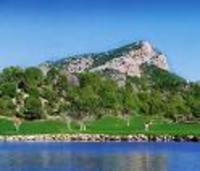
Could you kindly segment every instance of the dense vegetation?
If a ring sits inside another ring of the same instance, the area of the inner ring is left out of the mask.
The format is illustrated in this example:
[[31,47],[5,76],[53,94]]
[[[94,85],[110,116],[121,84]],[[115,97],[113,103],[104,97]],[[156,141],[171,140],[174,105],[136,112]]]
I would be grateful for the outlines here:
[[79,125],[80,131],[86,131],[86,124],[88,128],[93,126],[85,123],[93,122],[106,116],[113,116],[123,120],[126,126],[131,129],[131,118],[134,116],[157,117],[176,122],[197,122],[200,117],[200,85],[196,83],[188,83],[182,78],[176,75],[152,66],[144,65],[144,72],[142,78],[127,78],[125,86],[121,87],[116,82],[96,73],[85,72],[80,74],[68,75],[59,71],[59,69],[53,68],[44,76],[41,70],[35,67],[31,67],[24,69],[17,67],[10,67],[3,70],[0,75],[0,116],[6,118],[19,118],[26,121],[49,119],[60,119],[67,124],[68,130],[73,130],[74,125]]

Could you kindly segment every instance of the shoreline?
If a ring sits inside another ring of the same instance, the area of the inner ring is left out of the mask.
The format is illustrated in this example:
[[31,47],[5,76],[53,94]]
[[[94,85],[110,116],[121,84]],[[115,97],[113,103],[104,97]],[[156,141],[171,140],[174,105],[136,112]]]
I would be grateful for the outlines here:
[[147,135],[143,134],[131,135],[118,135],[98,134],[42,134],[38,135],[10,135],[0,136],[0,142],[200,142],[200,136],[189,135],[183,136],[160,135]]

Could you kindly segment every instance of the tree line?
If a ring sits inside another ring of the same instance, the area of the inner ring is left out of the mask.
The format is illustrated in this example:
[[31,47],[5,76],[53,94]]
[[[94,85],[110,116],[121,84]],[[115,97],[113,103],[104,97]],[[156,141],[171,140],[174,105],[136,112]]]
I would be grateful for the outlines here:
[[107,77],[97,73],[87,72],[71,75],[63,72],[57,68],[53,68],[45,75],[38,67],[29,67],[25,69],[18,67],[13,67],[5,68],[0,74],[0,115],[11,117],[16,116],[27,120],[44,119],[48,118],[49,116],[56,117],[70,118],[78,122],[83,123],[89,120],[94,120],[100,118],[105,115],[113,115],[122,117],[127,120],[127,125],[129,125],[129,117],[133,115],[156,115],[176,121],[182,120],[184,121],[197,120],[200,116],[200,86],[198,83],[188,82],[175,74],[157,68],[153,66],[144,66],[144,72],[140,78],[134,77],[128,77],[124,86],[119,86],[116,81],[112,80]]

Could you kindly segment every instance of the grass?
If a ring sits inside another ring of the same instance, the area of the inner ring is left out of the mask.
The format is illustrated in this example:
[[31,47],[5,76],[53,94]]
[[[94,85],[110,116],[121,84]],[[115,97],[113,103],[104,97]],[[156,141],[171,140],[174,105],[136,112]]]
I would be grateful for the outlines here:
[[51,120],[43,121],[26,121],[21,124],[18,131],[16,129],[13,123],[14,122],[9,121],[5,119],[0,119],[0,135],[28,135],[41,134],[45,134],[68,133],[74,133],[73,129],[74,130],[77,130],[77,125],[74,123],[71,124],[72,130],[69,130],[66,123],[65,122],[57,121],[49,121]]
[[[86,133],[95,134],[100,133],[118,135],[138,134],[138,133],[158,135],[175,135],[179,136],[190,135],[200,135],[200,124],[196,123],[191,124],[179,123],[169,123],[161,119],[157,119],[149,117],[145,117],[137,116],[130,118],[130,126],[127,128],[126,121],[121,118],[108,116],[99,120],[87,123],[87,131],[81,133]],[[26,121],[21,124],[19,131],[16,130],[12,122],[5,119],[0,119],[0,135],[14,135],[18,134],[23,135],[46,134],[69,133],[80,133],[78,124],[72,123],[71,128],[73,130],[69,130],[65,122],[57,121],[32,121],[30,122]],[[150,126],[149,131],[145,131],[144,127],[144,123],[149,120],[153,120],[153,125]]]
[[28,122],[27,121],[23,123],[20,127],[19,134],[44,134],[51,133],[49,134],[61,133],[65,133],[67,129],[67,125],[63,122],[55,121],[40,121],[30,122],[32,121]]
[[127,128],[126,121],[120,118],[113,117],[109,116],[111,117],[106,117],[88,124],[87,129],[87,133],[97,133],[114,134],[131,134],[142,132],[144,131],[144,121],[142,117],[135,117],[130,119],[130,126],[128,127]]
[[12,122],[5,119],[0,119],[0,134],[2,135],[6,135],[15,134],[16,132],[16,130]]
[[176,124],[178,123],[173,123],[169,124],[165,123],[159,124],[160,123],[153,125],[152,124],[151,130],[150,128],[149,134],[153,134],[158,135],[162,134],[171,135],[178,135],[182,136],[187,135],[200,135],[200,124],[196,123],[190,124],[180,123]]

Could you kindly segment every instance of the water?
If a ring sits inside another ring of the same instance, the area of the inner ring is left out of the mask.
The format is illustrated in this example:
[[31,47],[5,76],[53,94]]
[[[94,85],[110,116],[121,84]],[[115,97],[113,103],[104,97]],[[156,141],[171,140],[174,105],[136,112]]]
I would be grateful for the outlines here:
[[190,143],[0,143],[0,170],[5,171],[27,171],[66,171],[70,170],[75,171],[121,171],[193,171],[200,171],[200,144]]

